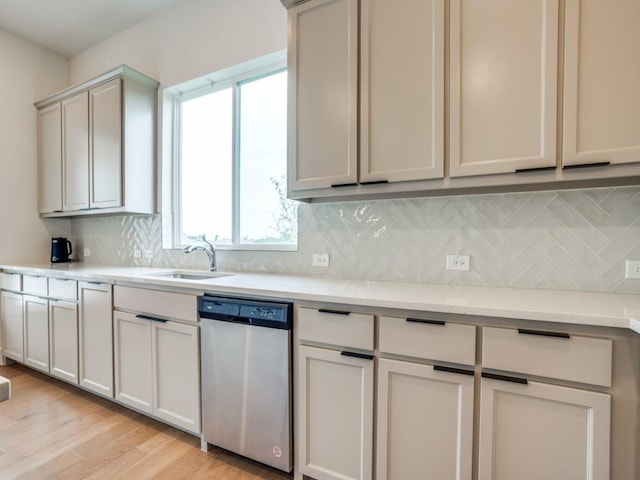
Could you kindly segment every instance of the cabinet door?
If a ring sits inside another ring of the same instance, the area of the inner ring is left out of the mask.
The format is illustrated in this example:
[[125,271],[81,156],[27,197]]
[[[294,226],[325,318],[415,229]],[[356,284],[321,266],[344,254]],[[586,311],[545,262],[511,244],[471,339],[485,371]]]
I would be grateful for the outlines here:
[[199,344],[198,327],[171,322],[153,322],[152,331],[153,373],[153,415],[157,417],[194,433],[200,433],[200,385]]
[[290,190],[303,190],[357,182],[357,168],[358,64],[357,60],[358,38],[358,0],[312,0],[290,10],[289,69],[289,163],[288,174]]
[[471,480],[472,462],[474,383],[473,370],[470,375],[433,370],[433,366],[380,359],[378,373],[377,475],[377,480],[398,480],[424,478],[459,480]]
[[88,103],[88,93],[84,92],[62,102],[63,164],[63,211],[70,211],[89,208],[89,126]]
[[640,20],[640,3],[636,0],[611,0],[606,2],[567,0],[565,18],[564,119],[563,144],[563,164],[570,165],[608,162],[614,163],[640,162],[640,54],[640,36],[637,31]]
[[[146,319],[139,319],[134,315],[114,310],[113,318],[114,332],[115,389],[115,398],[123,403],[145,412],[152,413],[152,343],[151,336],[152,326],[150,321]],[[181,392],[175,392],[176,396]]]
[[362,4],[361,100],[360,151],[360,182],[420,180],[444,177],[444,0],[404,2],[401,8],[389,0],[365,0]]
[[116,79],[89,91],[91,144],[90,167],[90,208],[96,208],[117,207],[122,205],[121,182],[122,158],[122,120],[121,79]]
[[481,393],[479,450],[479,480],[597,480],[609,480],[610,428],[610,395],[532,382],[521,384],[483,378]]
[[39,213],[46,213],[62,211],[62,131],[61,104],[57,103],[39,111],[38,112],[38,167],[39,189]]
[[2,333],[1,337],[3,350],[2,351],[3,356],[20,362],[24,362],[24,339],[23,316],[23,304],[22,295],[3,291],[0,292],[1,302],[1,309]]
[[49,300],[49,340],[50,362],[50,373],[54,376],[77,385],[78,382],[78,309],[75,303],[61,301]]
[[450,58],[450,174],[454,177],[461,176],[513,172],[518,169],[554,167],[556,163],[558,13],[558,0],[533,0],[526,2],[514,2],[510,0],[496,0],[479,2],[474,0],[451,0]]
[[342,356],[341,352],[305,346],[300,346],[298,352],[297,395],[297,463],[300,473],[310,476],[317,480],[348,479],[366,480],[372,478],[373,416],[373,378],[374,364],[373,360]]
[[42,371],[49,373],[49,329],[48,306],[48,300],[37,297],[23,296],[24,306],[25,355],[25,364]]
[[113,398],[113,354],[112,307],[112,290],[111,285],[85,282],[79,282],[78,286],[79,300],[79,351],[80,385],[96,393]]

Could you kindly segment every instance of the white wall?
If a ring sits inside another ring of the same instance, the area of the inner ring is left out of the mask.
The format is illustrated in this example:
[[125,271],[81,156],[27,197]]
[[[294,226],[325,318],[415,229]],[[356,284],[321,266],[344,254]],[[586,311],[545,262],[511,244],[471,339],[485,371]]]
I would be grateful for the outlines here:
[[192,0],[172,7],[86,51],[71,59],[70,72],[72,84],[79,83],[121,64],[126,64],[160,81],[163,86],[171,86],[285,48],[287,27],[286,10],[278,0]]
[[43,221],[39,218],[37,202],[37,117],[34,102],[68,86],[69,76],[69,63],[67,59],[17,37],[0,29],[0,63],[2,70],[0,79],[0,177],[0,263],[28,263],[48,261],[50,253],[50,236],[66,236],[70,234],[70,222],[66,220]]

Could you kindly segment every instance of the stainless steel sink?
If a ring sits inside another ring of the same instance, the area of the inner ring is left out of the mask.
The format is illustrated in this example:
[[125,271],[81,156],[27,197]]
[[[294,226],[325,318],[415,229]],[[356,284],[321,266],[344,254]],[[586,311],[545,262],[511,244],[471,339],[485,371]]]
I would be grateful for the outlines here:
[[158,274],[154,276],[160,277],[176,279],[189,280],[196,280],[201,281],[218,278],[229,276],[232,275],[227,273],[207,272],[198,273],[192,272],[172,272],[170,273]]

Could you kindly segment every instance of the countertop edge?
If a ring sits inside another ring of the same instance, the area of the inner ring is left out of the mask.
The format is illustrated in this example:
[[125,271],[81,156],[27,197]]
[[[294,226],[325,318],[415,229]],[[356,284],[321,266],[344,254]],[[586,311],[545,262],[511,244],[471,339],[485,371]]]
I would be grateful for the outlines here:
[[640,334],[640,295],[616,293],[528,289],[501,287],[456,286],[340,279],[246,273],[234,273],[230,276],[212,279],[205,282],[180,280],[157,277],[163,273],[182,269],[152,267],[102,266],[77,264],[64,268],[42,265],[0,265],[1,271],[80,280],[97,280],[117,285],[136,286],[152,285],[157,288],[196,294],[211,293],[288,299],[303,302],[320,302],[391,309],[490,317],[626,329]]

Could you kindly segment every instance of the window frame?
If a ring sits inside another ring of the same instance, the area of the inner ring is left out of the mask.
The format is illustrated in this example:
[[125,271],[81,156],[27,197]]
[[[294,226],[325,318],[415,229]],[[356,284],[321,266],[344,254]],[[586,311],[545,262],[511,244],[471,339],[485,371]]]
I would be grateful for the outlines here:
[[[218,250],[273,251],[298,251],[299,233],[294,244],[258,244],[240,243],[240,130],[241,86],[246,83],[287,71],[286,56],[278,51],[276,55],[272,55],[227,69],[217,74],[206,76],[184,84],[166,89],[164,93],[165,107],[169,104],[171,119],[171,142],[170,183],[163,177],[162,184],[165,190],[162,195],[163,213],[163,243],[177,249],[186,246],[182,241],[182,180],[181,175],[182,103],[227,88],[231,88],[232,106],[232,244],[215,244]],[[168,166],[166,161],[162,161],[166,176]],[[171,190],[169,199],[166,191],[167,187]],[[166,215],[168,208],[172,213]],[[165,123],[165,134],[167,129],[167,123]]]

